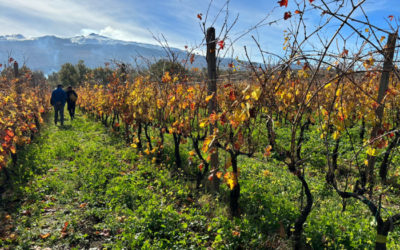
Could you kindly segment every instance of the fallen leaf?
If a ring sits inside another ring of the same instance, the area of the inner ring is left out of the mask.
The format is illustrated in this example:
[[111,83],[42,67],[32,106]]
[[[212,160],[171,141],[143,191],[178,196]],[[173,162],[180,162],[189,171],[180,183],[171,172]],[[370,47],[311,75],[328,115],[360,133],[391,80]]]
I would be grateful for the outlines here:
[[110,238],[110,230],[108,229],[103,229],[103,231],[99,234],[101,235],[108,238],[109,236]]
[[83,208],[87,206],[87,203],[81,203],[83,204],[79,205],[79,208]]
[[40,236],[39,234],[40,238],[45,239],[50,236],[50,233],[46,233],[48,234],[41,235],[40,233]]

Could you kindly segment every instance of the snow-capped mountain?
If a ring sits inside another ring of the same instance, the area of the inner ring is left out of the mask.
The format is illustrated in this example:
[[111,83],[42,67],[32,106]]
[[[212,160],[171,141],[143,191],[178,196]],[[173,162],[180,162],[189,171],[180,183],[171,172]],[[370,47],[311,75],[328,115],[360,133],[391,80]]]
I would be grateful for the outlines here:
[[18,41],[33,40],[37,38],[27,38],[24,36],[20,34],[13,34],[15,35],[10,35],[0,36],[0,42],[3,41]]
[[[113,39],[108,37],[99,35],[94,33],[84,36],[76,36],[70,39],[72,43],[81,44],[93,44],[110,45],[114,45],[118,44],[123,45],[133,45],[151,49],[154,49],[163,50],[162,46],[151,44],[142,43],[131,41],[126,41]],[[179,51],[179,49],[173,48],[175,50]]]
[[[20,34],[0,36],[0,42],[5,41],[30,41],[42,39],[50,37],[58,38],[68,40],[73,44],[81,44],[104,45],[133,45],[151,49],[163,50],[163,48],[159,45],[150,44],[142,43],[131,41],[126,41],[114,39],[108,37],[93,33],[85,36],[83,35],[70,38],[64,38],[52,36],[34,37],[26,37]],[[179,51],[179,49],[173,48],[173,50]]]
[[[114,59],[129,63],[134,61],[132,56],[139,54],[150,61],[166,58],[166,53],[162,47],[157,45],[155,41],[150,41],[152,44],[141,43],[133,41],[126,41],[118,40],[92,33],[84,36],[77,36],[70,38],[64,38],[53,36],[29,37],[19,34],[0,36],[0,63],[4,64],[9,54],[17,61],[21,63],[25,60],[27,66],[34,70],[42,70],[45,74],[49,74],[53,71],[58,71],[61,65],[67,62],[75,64],[80,60],[84,60],[85,64],[89,67],[93,68],[95,67],[104,66],[104,63]],[[206,67],[206,62],[204,58],[200,58],[189,66],[196,67]],[[183,61],[185,53],[181,53],[180,57]],[[171,49],[177,52],[182,50],[178,49]]]

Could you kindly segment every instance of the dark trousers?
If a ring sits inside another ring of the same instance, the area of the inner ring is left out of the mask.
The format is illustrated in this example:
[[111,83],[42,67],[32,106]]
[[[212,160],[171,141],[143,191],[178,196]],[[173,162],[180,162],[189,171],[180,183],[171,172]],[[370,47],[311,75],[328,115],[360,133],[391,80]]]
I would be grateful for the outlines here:
[[64,106],[62,105],[57,104],[54,106],[55,110],[55,117],[54,121],[56,125],[58,121],[58,112],[60,115],[60,120],[61,126],[63,126],[64,120]]
[[71,118],[71,121],[74,117],[75,113],[75,108],[75,107],[68,110]]
[[68,103],[68,110],[72,121],[73,117],[74,119],[75,113],[75,103]]

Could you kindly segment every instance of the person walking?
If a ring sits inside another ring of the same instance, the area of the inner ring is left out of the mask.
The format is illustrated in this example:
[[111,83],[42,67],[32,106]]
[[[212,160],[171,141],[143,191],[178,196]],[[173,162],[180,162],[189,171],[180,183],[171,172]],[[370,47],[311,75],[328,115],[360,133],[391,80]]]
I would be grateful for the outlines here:
[[66,93],[63,89],[63,85],[62,84],[58,84],[57,87],[57,89],[53,90],[51,98],[53,101],[53,103],[55,111],[55,120],[54,118],[55,125],[57,125],[58,119],[58,114],[60,114],[60,120],[61,126],[63,126],[64,120],[64,111],[65,103],[67,98],[67,94]]
[[74,90],[73,91],[72,86],[68,86],[67,89],[67,93],[66,91],[67,97],[67,109],[69,112],[72,121],[74,119],[75,115],[75,111],[76,101],[78,97],[78,96]]

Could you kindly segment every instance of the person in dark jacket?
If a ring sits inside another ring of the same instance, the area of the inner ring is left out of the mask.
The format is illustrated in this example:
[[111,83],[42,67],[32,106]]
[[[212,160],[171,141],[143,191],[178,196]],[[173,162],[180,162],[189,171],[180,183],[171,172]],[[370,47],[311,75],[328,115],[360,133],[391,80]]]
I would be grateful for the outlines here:
[[72,86],[68,86],[66,94],[67,94],[67,108],[69,112],[72,121],[75,115],[75,111],[76,101],[78,97],[77,93],[72,89]]
[[51,98],[52,98],[55,111],[55,123],[57,126],[58,118],[58,112],[60,115],[60,120],[61,126],[63,126],[64,120],[64,110],[65,104],[67,97],[66,93],[63,89],[63,85],[62,84],[58,84],[57,87],[57,89],[53,90]]

